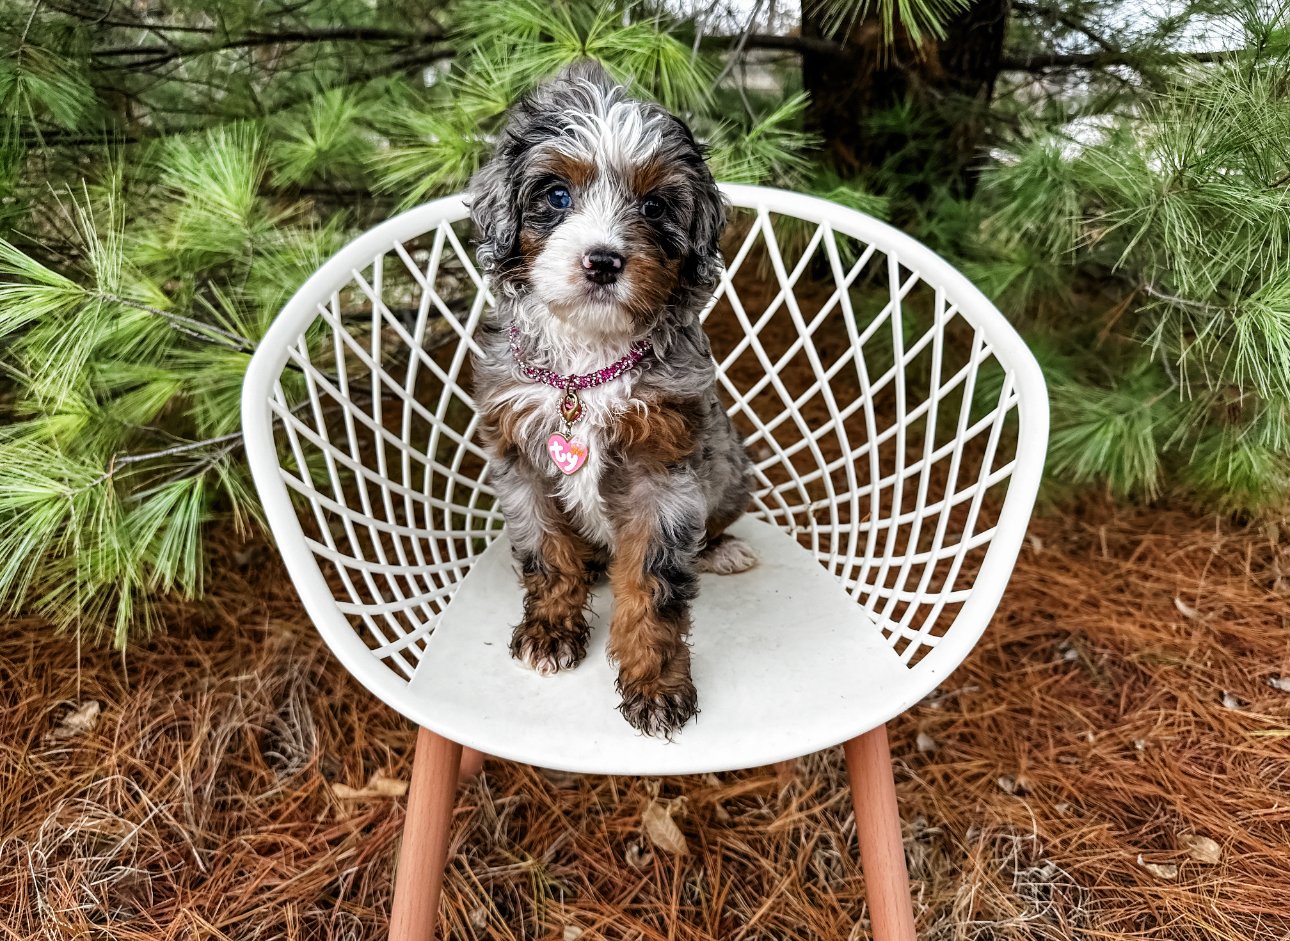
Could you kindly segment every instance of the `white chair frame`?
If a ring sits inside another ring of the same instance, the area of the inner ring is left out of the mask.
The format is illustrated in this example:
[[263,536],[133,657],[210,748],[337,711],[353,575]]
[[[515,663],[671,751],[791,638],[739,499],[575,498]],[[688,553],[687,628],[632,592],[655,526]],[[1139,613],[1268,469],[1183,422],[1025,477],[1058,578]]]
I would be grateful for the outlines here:
[[[789,533],[833,576],[899,659],[899,694],[801,741],[800,750],[722,755],[708,767],[682,750],[658,751],[644,738],[598,765],[581,757],[535,754],[437,715],[413,689],[427,643],[473,564],[499,534],[501,519],[487,484],[487,459],[462,379],[475,326],[492,298],[465,245],[463,198],[446,197],[412,209],[355,238],[307,280],[266,333],[247,371],[242,404],[246,449],[266,518],[307,612],[338,659],[367,689],[420,726],[391,921],[391,937],[403,941],[433,939],[456,781],[478,770],[482,752],[572,770],[652,774],[716,770],[787,760],[842,742],[848,766],[874,939],[913,941],[914,927],[885,722],[927,695],[969,654],[997,606],[1016,559],[1039,485],[1048,432],[1047,396],[1041,372],[1028,348],[995,306],[949,263],[900,231],[859,212],[802,194],[742,185],[724,185],[731,205],[749,211],[742,239],[708,308],[736,318],[743,339],[717,357],[720,383],[738,427],[746,431],[760,481],[752,513]],[[776,292],[763,309],[745,309],[736,280],[759,262]],[[813,340],[825,321],[846,331],[847,342],[834,358],[821,357]],[[805,356],[815,376],[808,387],[790,389],[781,378],[784,363]],[[833,277],[833,294],[815,307],[798,296],[823,268]],[[772,317],[785,318],[791,343],[771,353],[759,338]],[[790,222],[804,246],[801,260],[788,265],[783,247]],[[862,280],[882,302],[866,323],[857,293]],[[761,372],[755,383],[732,378],[740,356]],[[801,417],[807,402],[825,409],[828,419],[814,426]],[[426,350],[435,331],[451,340],[437,359]]]

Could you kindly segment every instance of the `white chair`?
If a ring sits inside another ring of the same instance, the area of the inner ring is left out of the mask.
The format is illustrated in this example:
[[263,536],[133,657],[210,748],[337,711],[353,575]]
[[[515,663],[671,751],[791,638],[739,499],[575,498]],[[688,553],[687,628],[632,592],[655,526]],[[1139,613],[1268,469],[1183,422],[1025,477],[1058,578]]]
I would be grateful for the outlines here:
[[639,736],[617,713],[613,674],[603,655],[610,593],[598,588],[590,656],[574,671],[543,679],[512,660],[506,648],[521,600],[467,382],[473,331],[491,297],[472,261],[462,199],[453,196],[415,208],[363,234],[322,266],[295,295],[263,339],[246,375],[243,403],[246,448],[269,524],[306,609],[336,656],[376,696],[420,726],[392,915],[392,938],[432,939],[458,766],[476,764],[481,753],[566,771],[643,775],[722,771],[780,762],[843,743],[849,770],[874,937],[880,941],[911,941],[914,926],[885,723],[932,691],[968,654],[996,608],[1015,561],[1040,480],[1047,435],[1047,399],[1041,372],[1026,346],[993,305],[948,263],[900,232],[863,214],[810,196],[733,184],[723,188],[734,208],[725,275],[705,316],[724,394],[757,466],[754,506],[734,530],[759,550],[760,566],[735,576],[704,575],[693,615],[693,671],[702,710],[671,743]]

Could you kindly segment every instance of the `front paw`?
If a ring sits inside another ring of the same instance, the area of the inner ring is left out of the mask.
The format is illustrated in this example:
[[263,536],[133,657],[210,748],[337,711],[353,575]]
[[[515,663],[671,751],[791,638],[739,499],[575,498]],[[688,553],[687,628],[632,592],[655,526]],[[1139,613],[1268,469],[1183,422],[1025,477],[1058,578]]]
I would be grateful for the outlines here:
[[585,657],[589,628],[584,618],[580,615],[557,623],[529,620],[525,620],[514,629],[510,647],[511,656],[529,666],[541,675],[547,676],[577,666]]
[[619,680],[622,699],[619,709],[627,722],[643,734],[671,739],[687,721],[698,713],[696,688],[688,675],[665,682],[659,680],[652,683],[629,683]]

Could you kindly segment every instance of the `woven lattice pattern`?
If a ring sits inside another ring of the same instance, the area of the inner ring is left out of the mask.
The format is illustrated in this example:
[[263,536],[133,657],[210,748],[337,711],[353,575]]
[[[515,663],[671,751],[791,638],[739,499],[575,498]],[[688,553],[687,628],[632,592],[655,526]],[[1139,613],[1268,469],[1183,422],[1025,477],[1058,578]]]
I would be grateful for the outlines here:
[[[744,234],[707,316],[722,385],[754,460],[761,485],[754,498],[759,514],[797,536],[872,616],[906,663],[913,663],[944,634],[965,598],[994,532],[986,505],[996,506],[1015,465],[1017,399],[1010,377],[999,365],[981,332],[962,318],[954,300],[903,265],[899,257],[837,233],[826,223],[805,225],[762,209],[742,217]],[[717,327],[727,317],[738,327]]]
[[490,298],[458,232],[447,219],[422,238],[390,246],[317,307],[317,320],[292,348],[271,406],[283,451],[282,476],[295,497],[309,544],[335,593],[340,607],[375,654],[406,679],[412,677],[427,637],[468,568],[503,523],[487,482],[487,459],[477,437],[477,420],[466,384],[473,330]]
[[[944,638],[966,600],[995,531],[995,516],[1016,464],[1018,399],[1011,371],[1000,364],[979,323],[970,322],[947,287],[928,282],[897,254],[838,231],[823,217],[783,215],[742,201],[727,237],[728,270],[705,314],[725,399],[757,465],[758,485],[752,512],[788,531],[838,579],[906,664],[914,665]],[[469,390],[471,336],[491,299],[466,246],[468,230],[458,202],[409,237],[388,242],[310,300],[316,316],[293,337],[269,407],[280,467],[309,547],[342,613],[369,651],[403,681],[412,678],[431,632],[466,571],[502,527]]]

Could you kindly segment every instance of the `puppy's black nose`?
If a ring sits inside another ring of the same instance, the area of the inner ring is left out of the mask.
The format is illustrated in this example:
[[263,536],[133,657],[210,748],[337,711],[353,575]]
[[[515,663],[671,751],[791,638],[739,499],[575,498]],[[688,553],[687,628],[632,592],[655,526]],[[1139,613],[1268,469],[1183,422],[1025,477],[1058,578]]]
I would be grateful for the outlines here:
[[620,254],[604,248],[596,248],[583,255],[582,266],[588,278],[599,284],[606,284],[613,283],[621,272],[625,263],[624,257]]

